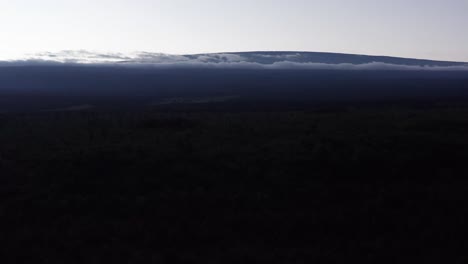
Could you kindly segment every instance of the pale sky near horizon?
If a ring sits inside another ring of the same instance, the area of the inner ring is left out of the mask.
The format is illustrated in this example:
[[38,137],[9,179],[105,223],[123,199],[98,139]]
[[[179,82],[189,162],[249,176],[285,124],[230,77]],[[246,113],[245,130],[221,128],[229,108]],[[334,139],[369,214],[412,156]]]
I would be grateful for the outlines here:
[[114,0],[0,0],[0,58],[16,58],[28,53],[67,50],[87,50],[103,52],[124,52],[143,51],[179,54],[238,51],[315,51],[381,55],[445,60],[468,61],[468,0],[287,0]]

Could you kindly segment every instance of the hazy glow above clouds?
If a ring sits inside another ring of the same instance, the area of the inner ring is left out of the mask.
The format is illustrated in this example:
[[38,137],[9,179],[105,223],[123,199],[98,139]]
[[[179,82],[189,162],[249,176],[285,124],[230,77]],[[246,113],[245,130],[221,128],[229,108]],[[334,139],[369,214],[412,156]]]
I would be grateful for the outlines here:
[[348,53],[373,54],[446,60],[468,61],[468,35],[465,30],[468,23],[468,0],[396,0],[392,1],[374,0],[239,0],[235,1],[219,0],[16,0],[0,0],[0,59],[11,59],[20,57],[27,53],[68,50],[87,50],[113,53],[139,51],[159,52],[177,54],[236,51],[265,50],[327,51]]

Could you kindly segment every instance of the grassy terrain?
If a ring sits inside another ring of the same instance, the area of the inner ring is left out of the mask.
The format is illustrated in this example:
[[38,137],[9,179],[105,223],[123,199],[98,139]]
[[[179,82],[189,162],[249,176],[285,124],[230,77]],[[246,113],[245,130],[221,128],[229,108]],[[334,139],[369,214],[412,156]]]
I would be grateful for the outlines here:
[[465,249],[468,193],[468,107],[443,107],[421,110],[408,108],[386,107],[375,109],[355,109],[335,111],[221,112],[158,112],[154,111],[121,113],[75,112],[50,112],[38,114],[14,114],[0,116],[0,239],[6,244],[0,250],[5,261],[13,263],[281,263],[345,262],[357,257],[368,263],[465,263],[468,259]]

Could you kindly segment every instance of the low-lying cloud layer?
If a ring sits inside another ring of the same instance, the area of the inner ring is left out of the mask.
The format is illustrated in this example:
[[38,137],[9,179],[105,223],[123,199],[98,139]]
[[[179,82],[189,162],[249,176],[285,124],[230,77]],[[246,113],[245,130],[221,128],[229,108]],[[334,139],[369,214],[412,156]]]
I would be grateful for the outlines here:
[[72,65],[105,66],[128,67],[161,68],[205,68],[260,69],[276,69],[331,70],[367,70],[440,71],[468,71],[468,63],[450,62],[443,62],[423,60],[343,54],[296,52],[258,52],[236,53],[222,53],[187,55],[174,55],[158,53],[141,52],[128,54],[118,53],[98,53],[81,50],[79,51],[64,51],[56,53],[47,52],[30,55],[21,59],[6,61],[0,61],[0,66],[29,66],[52,65]]

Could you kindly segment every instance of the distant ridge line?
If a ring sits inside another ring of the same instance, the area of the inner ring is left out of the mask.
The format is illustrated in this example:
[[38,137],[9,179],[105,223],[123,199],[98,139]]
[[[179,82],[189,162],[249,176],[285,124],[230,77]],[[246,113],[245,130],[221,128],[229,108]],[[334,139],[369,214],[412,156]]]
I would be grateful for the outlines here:
[[304,51],[264,51],[260,50],[258,51],[245,51],[231,52],[233,51],[225,52],[201,53],[180,54],[183,56],[193,56],[210,55],[233,54],[245,55],[262,54],[280,55],[281,54],[298,54],[319,55],[342,56],[350,56],[371,58],[394,59],[408,60],[417,61],[423,62],[423,61],[427,62],[440,63],[450,63],[457,64],[465,66],[468,66],[468,62],[462,61],[439,60],[435,59],[421,58],[403,57],[386,55],[380,55],[358,54],[349,53],[333,52],[326,52]]

